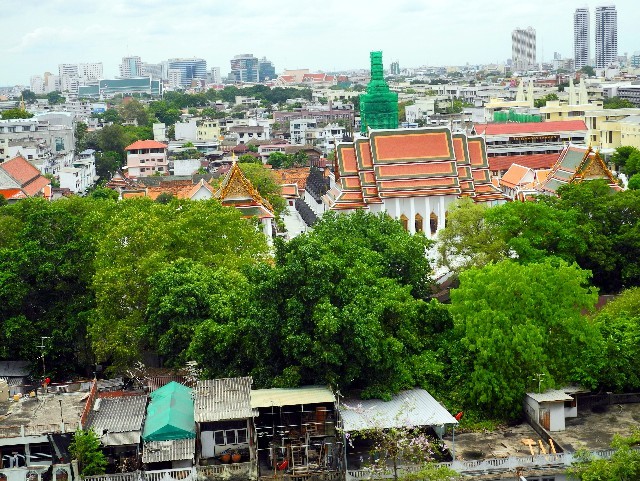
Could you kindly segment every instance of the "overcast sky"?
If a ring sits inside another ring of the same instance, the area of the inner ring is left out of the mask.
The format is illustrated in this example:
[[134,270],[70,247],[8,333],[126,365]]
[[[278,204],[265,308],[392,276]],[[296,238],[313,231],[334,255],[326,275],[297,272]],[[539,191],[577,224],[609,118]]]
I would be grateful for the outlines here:
[[[49,71],[57,75],[59,63],[103,61],[105,77],[116,76],[121,58],[126,55],[140,55],[145,62],[155,63],[174,57],[199,57],[207,60],[208,67],[219,66],[224,76],[229,70],[229,60],[236,54],[249,53],[272,60],[278,73],[286,68],[307,68],[326,71],[368,67],[368,51],[382,49],[385,69],[392,60],[399,60],[401,66],[478,64],[504,61],[511,56],[511,32],[514,28],[532,26],[537,30],[538,56],[550,61],[555,50],[567,58],[573,53],[573,11],[585,2],[564,0],[384,0],[34,0],[0,0],[0,30],[3,35],[0,50],[0,86],[29,83],[29,76]],[[634,34],[640,21],[640,7],[637,0],[618,0],[618,54],[640,50],[640,37]],[[589,3],[592,25],[591,56],[594,52],[593,22],[596,3]]]

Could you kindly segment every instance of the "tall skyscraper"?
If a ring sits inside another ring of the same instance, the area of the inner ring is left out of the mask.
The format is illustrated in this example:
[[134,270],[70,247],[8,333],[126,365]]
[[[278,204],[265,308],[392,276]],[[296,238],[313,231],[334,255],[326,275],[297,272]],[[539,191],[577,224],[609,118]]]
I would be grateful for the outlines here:
[[120,73],[120,78],[131,78],[138,77],[142,76],[142,62],[140,56],[129,56],[127,57],[123,57],[121,63],[119,67]]
[[596,7],[596,64],[596,68],[605,68],[617,61],[617,49],[618,45],[617,32],[617,12],[614,5]]
[[590,56],[590,36],[589,11],[587,7],[577,8],[574,13],[574,65],[576,70],[579,70],[589,64]]
[[231,67],[230,78],[236,82],[246,82],[257,83],[259,79],[258,60],[256,57],[251,54],[240,54],[242,55],[237,55],[230,61]]
[[180,82],[182,86],[187,87],[191,85],[193,80],[202,80],[206,81],[207,77],[207,67],[206,60],[197,58],[186,59],[182,58],[176,58],[168,60],[168,69],[180,71]]
[[531,26],[526,29],[516,29],[512,31],[512,57],[513,67],[517,70],[527,70],[534,67],[536,64],[536,31]]

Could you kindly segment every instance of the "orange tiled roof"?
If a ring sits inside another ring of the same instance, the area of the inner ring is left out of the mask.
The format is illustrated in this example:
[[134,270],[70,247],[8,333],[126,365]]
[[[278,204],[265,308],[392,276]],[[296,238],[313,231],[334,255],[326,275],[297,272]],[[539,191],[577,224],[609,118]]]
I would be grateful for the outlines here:
[[281,185],[290,184],[296,184],[299,190],[304,190],[306,186],[306,181],[309,175],[309,167],[303,167],[301,168],[278,169],[272,171],[276,176],[278,180]]
[[152,149],[166,149],[167,145],[163,143],[152,140],[139,140],[126,147],[125,150]]
[[532,169],[516,164],[512,164],[508,170],[500,180],[500,184],[504,185],[508,187],[512,188],[525,183],[524,179],[527,174],[533,174]]
[[21,156],[18,156],[6,161],[1,164],[2,168],[22,186],[23,186],[29,182],[34,180],[41,175],[38,169]]
[[0,196],[4,197],[6,199],[13,199],[26,198],[26,196],[22,190],[18,188],[0,188]]

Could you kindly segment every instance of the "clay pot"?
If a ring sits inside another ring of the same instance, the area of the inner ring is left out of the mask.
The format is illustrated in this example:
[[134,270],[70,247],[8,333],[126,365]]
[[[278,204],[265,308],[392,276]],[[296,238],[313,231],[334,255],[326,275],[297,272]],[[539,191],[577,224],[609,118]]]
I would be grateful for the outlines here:
[[220,456],[220,461],[223,463],[229,463],[231,459],[231,455],[229,454],[224,454]]
[[231,460],[233,463],[237,463],[240,462],[241,458],[241,454],[236,454],[238,453],[231,455]]

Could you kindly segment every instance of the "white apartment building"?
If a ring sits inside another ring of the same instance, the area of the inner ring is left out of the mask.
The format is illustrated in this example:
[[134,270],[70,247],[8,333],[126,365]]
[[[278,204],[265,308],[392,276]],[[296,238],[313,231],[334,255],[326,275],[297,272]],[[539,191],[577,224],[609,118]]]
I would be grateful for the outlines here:
[[59,64],[60,90],[64,92],[68,92],[77,93],[79,86],[84,84],[89,81],[94,81],[103,78],[103,66],[102,62],[93,62],[89,63],[65,64]]
[[617,62],[618,52],[617,19],[617,11],[614,5],[596,7],[596,68],[607,68],[612,64]]
[[536,64],[536,31],[531,27],[524,29],[520,29],[518,28],[512,31],[512,60],[514,68],[518,71],[525,71],[534,68]]
[[126,57],[123,57],[119,69],[121,78],[133,78],[142,76],[142,62],[140,56],[130,56]]
[[589,10],[586,6],[581,8],[577,8],[574,13],[574,66],[577,71],[589,64],[590,54],[590,35]]
[[85,191],[97,181],[95,166],[95,150],[87,149],[79,154],[78,160],[74,161],[71,166],[60,169],[59,173],[60,187],[69,189],[74,193],[81,193]]
[[309,131],[317,128],[318,124],[316,119],[310,118],[302,118],[290,121],[290,129],[291,143],[297,145],[303,145],[307,143],[307,131]]
[[415,102],[415,104],[406,106],[405,111],[406,121],[410,123],[415,123],[419,120],[428,120],[429,117],[435,114],[435,99],[431,98],[427,99],[420,99]]
[[166,144],[151,140],[139,140],[126,147],[127,156],[125,169],[127,169],[131,178],[137,178],[146,177],[158,174],[161,175],[169,175]]
[[176,88],[180,88],[182,85],[182,71],[177,69],[168,69],[168,79],[169,87],[174,89]]

